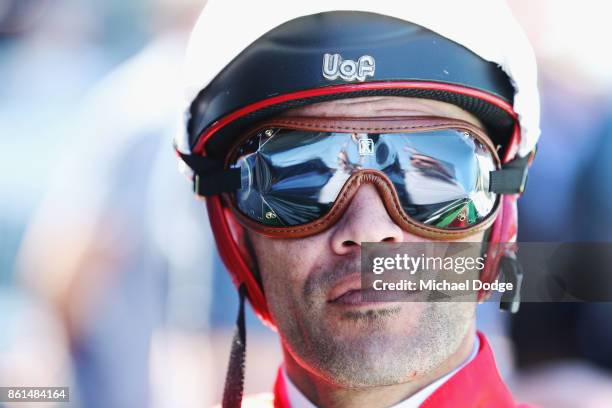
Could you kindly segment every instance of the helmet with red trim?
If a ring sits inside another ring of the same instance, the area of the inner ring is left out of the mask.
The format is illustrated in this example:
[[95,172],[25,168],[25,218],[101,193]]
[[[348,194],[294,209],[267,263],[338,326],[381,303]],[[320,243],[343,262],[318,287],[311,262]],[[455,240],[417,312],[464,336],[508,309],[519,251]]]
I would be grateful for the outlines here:
[[[498,214],[488,234],[489,242],[512,242],[516,239],[517,223],[516,199],[523,190],[527,166],[539,135],[539,107],[534,56],[526,38],[504,4],[496,1],[452,2],[379,0],[375,2],[353,0],[293,2],[286,1],[240,2],[210,0],[192,34],[186,62],[188,101],[185,130],[176,139],[176,149],[193,174],[195,190],[206,199],[211,224],[219,251],[236,285],[243,285],[254,309],[263,320],[273,325],[261,287],[251,270],[248,251],[240,247],[228,224],[235,215],[220,194],[226,181],[222,176],[228,153],[238,137],[256,124],[288,109],[326,101],[367,96],[392,96],[426,98],[457,105],[480,119],[499,152],[503,164],[498,191],[503,194]],[[495,261],[489,260],[485,279],[490,279],[505,262],[498,256]]]

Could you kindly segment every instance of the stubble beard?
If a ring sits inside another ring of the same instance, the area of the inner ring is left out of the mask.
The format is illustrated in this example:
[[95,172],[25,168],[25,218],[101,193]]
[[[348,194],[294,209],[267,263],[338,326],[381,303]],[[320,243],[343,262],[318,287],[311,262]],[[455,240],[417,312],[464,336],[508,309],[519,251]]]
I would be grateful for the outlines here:
[[439,366],[458,350],[469,329],[473,311],[466,303],[427,303],[415,326],[403,331],[397,328],[401,317],[398,309],[378,309],[371,311],[366,310],[349,317],[358,334],[347,336],[322,323],[324,317],[314,314],[307,314],[300,324],[281,329],[284,342],[296,360],[331,384],[346,388],[372,387],[405,383],[427,374]]

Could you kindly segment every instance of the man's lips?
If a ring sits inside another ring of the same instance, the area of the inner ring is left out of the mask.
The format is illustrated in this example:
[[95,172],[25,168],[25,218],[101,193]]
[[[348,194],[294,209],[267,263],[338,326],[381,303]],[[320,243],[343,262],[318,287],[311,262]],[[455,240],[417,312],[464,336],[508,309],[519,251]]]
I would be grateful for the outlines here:
[[360,273],[352,273],[345,276],[337,281],[329,292],[327,297],[327,301],[332,303],[337,301],[341,298],[346,295],[350,292],[359,292],[361,289],[361,277]]
[[406,300],[413,294],[420,292],[420,290],[410,291],[402,291],[376,290],[370,287],[362,288],[361,276],[360,273],[352,273],[338,280],[329,292],[327,298],[327,303],[350,305],[362,305],[375,303],[399,301]]

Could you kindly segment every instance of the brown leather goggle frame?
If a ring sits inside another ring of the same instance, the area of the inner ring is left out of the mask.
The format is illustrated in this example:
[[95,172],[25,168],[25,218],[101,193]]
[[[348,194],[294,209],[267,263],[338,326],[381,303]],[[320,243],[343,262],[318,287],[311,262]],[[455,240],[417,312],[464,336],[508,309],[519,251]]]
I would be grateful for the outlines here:
[[[380,170],[364,169],[352,174],[343,187],[331,208],[324,216],[309,223],[296,226],[273,227],[262,224],[244,215],[237,207],[231,193],[222,193],[224,203],[229,206],[240,224],[263,235],[279,238],[301,238],[317,234],[336,224],[343,215],[360,186],[370,183],[376,188],[387,211],[392,220],[405,231],[426,238],[440,240],[458,240],[488,229],[496,218],[499,208],[500,197],[498,197],[494,208],[488,216],[477,224],[461,229],[442,229],[423,224],[410,218],[403,209],[396,191],[390,179]],[[304,117],[278,117],[259,124],[234,144],[226,161],[226,168],[236,157],[238,147],[262,130],[270,128],[281,128],[322,132],[365,133],[415,133],[449,128],[467,131],[489,149],[499,169],[500,161],[497,151],[483,129],[463,120],[438,117],[405,116],[400,117],[366,118],[326,118]]]

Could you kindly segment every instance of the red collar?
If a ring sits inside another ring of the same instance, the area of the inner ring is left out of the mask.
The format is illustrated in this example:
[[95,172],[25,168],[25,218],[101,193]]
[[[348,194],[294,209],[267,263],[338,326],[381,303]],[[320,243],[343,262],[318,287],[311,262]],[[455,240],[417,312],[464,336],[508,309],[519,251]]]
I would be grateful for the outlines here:
[[[492,351],[484,335],[479,332],[480,346],[476,357],[454,375],[439,388],[422,404],[420,408],[514,408],[516,405],[507,387],[500,376],[495,363]],[[274,388],[274,408],[290,408],[282,373],[279,368]]]
[[516,405],[513,398],[498,372],[492,351],[486,338],[482,333],[478,332],[480,346],[476,357],[439,388],[422,404],[420,408],[455,408],[459,406],[463,407],[486,408],[514,408]]

